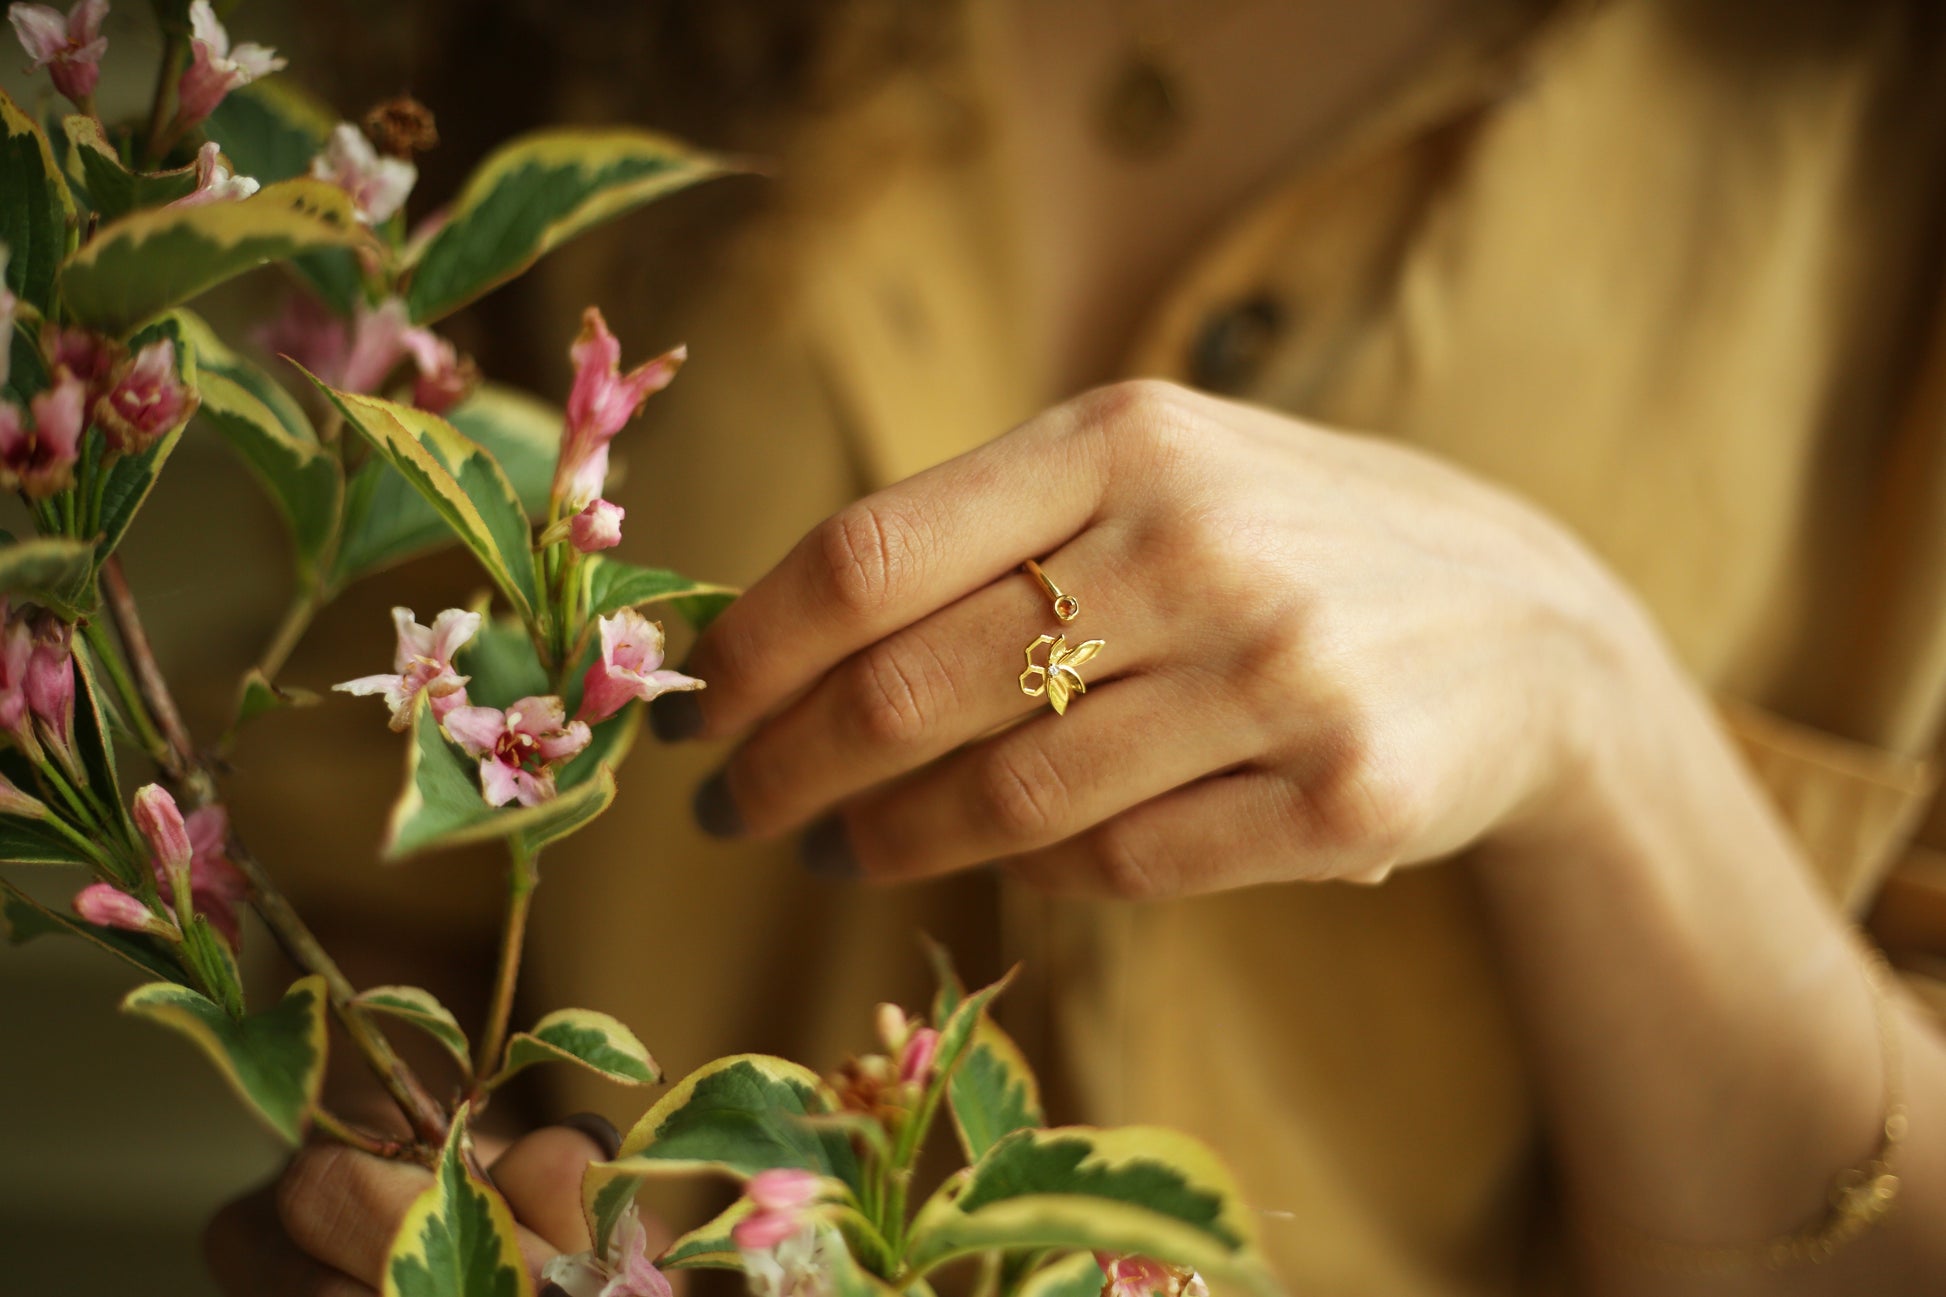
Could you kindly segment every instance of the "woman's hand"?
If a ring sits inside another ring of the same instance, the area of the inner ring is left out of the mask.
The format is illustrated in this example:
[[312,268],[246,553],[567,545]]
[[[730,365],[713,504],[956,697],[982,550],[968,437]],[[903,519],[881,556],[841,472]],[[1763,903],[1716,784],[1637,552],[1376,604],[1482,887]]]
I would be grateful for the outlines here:
[[[1158,382],[1130,382],[1087,394],[973,452],[856,503],[818,527],[700,638],[685,668],[709,689],[656,700],[656,729],[666,737],[742,738],[724,770],[698,793],[698,816],[713,833],[771,836],[818,823],[806,839],[807,864],[891,882],[994,861],[1048,891],[1148,899],[1292,879],[1380,880],[1392,867],[1444,856],[1481,838],[1549,820],[1591,765],[1604,710],[1624,705],[1633,660],[1660,651],[1633,601],[1562,529],[1510,497],[1395,443],[1344,435]],[[1023,648],[1039,634],[1105,640],[1066,716],[1022,693]],[[1074,623],[1057,624],[1045,593],[1018,567],[1029,557],[1083,605]]]
[[[211,1222],[204,1240],[209,1267],[225,1297],[369,1297],[381,1289],[384,1258],[409,1204],[430,1184],[430,1172],[416,1165],[382,1159],[336,1144],[317,1144],[299,1153],[275,1182],[226,1205]],[[541,1267],[558,1253],[583,1251],[590,1246],[580,1205],[582,1172],[590,1161],[614,1156],[613,1128],[598,1120],[576,1119],[573,1123],[542,1128],[500,1150],[485,1136],[476,1141],[483,1157],[495,1155],[488,1172],[520,1222],[519,1247],[538,1288]]]

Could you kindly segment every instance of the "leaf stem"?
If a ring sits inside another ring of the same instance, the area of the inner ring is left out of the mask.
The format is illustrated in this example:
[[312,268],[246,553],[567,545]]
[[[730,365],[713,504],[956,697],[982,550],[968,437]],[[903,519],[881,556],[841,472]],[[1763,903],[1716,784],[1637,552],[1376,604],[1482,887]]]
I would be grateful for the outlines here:
[[154,656],[119,559],[113,555],[103,563],[100,574],[101,589],[135,674],[135,684],[164,745],[157,758],[172,778],[191,787],[201,801],[213,800],[214,786],[196,762],[194,746]]
[[165,34],[165,43],[157,75],[141,159],[143,170],[154,170],[164,155],[164,137],[169,121],[172,92],[179,80],[187,54],[187,42],[180,32],[171,31]]
[[273,683],[294,650],[301,641],[322,603],[320,585],[308,581],[297,593],[278,626],[270,644],[265,650],[258,666],[265,679]]
[[116,691],[118,702],[146,751],[159,764],[165,764],[167,744],[156,729],[119,653],[109,639],[102,623],[91,620],[83,626],[84,639],[97,662],[107,674]]
[[506,1041],[533,893],[538,883],[538,851],[526,848],[518,837],[508,840],[511,856],[508,905],[503,923],[497,969],[486,1022],[477,1051],[474,1070],[476,1103],[484,1091],[484,1085],[499,1069],[499,1058]]
[[424,1145],[378,1135],[353,1124],[320,1106],[311,1113],[313,1128],[326,1137],[375,1156],[391,1159],[409,1159],[431,1166],[436,1159],[432,1151]]

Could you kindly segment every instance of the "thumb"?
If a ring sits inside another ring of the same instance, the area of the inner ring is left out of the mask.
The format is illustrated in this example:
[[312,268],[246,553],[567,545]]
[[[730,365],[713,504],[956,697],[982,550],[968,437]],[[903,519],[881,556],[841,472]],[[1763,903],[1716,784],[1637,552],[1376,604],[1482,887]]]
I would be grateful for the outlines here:
[[613,1125],[592,1112],[569,1118],[561,1123],[534,1131],[510,1145],[492,1165],[490,1176],[522,1224],[560,1251],[569,1253],[587,1250],[591,1244],[581,1206],[581,1187],[584,1169],[593,1161],[612,1159],[619,1150],[620,1136]]

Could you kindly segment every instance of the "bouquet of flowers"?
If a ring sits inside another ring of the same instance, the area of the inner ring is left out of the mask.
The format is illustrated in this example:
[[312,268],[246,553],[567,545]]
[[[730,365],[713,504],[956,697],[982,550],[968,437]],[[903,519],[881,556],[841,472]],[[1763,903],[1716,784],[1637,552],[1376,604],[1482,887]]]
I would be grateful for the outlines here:
[[[163,53],[146,119],[104,123],[94,109],[108,0],[81,0],[68,12],[16,2],[10,24],[60,96],[39,118],[0,94],[0,483],[23,499],[35,534],[0,541],[0,862],[84,873],[68,914],[0,878],[0,927],[14,942],[52,935],[88,942],[142,973],[121,1008],[178,1032],[209,1057],[239,1099],[286,1143],[326,1138],[434,1171],[391,1246],[385,1292],[416,1296],[531,1293],[509,1210],[474,1160],[467,1128],[508,1077],[537,1064],[575,1064],[628,1087],[660,1084],[656,1063],[629,1027],[592,1009],[560,1009],[519,1031],[509,1021],[539,859],[611,805],[644,700],[703,683],[664,667],[659,605],[701,627],[734,591],[612,558],[624,512],[604,498],[611,443],[682,364],[680,348],[623,371],[620,345],[592,306],[571,351],[576,373],[563,412],[485,381],[435,326],[585,229],[735,167],[667,138],[634,129],[543,131],[506,143],[483,161],[448,204],[414,225],[403,214],[432,118],[407,99],[348,124],[278,76],[285,59],[231,35],[209,0],[153,0]],[[777,1057],[718,1059],[670,1088],[583,1186],[592,1251],[552,1262],[547,1277],[577,1295],[668,1294],[665,1270],[734,1268],[761,1294],[925,1292],[935,1270],[970,1258],[990,1294],[1200,1292],[1204,1277],[1273,1292],[1231,1179],[1205,1148],[1166,1129],[1045,1128],[1033,1073],[988,1012],[1000,984],[967,994],[939,952],[940,991],[927,1020],[880,1007],[881,1053],[852,1060],[830,1079]],[[509,898],[487,1020],[474,1037],[424,989],[352,986],[226,816],[220,755],[238,728],[323,699],[279,681],[287,655],[342,590],[409,557],[455,541],[475,557],[493,594],[422,622],[401,607],[392,669],[335,686],[382,699],[407,759],[382,854],[394,860],[488,839],[506,844]],[[186,731],[116,552],[183,436],[217,436],[242,458],[287,523],[294,570],[290,611],[238,691],[229,733],[204,747]],[[703,1172],[737,1177],[745,1191],[730,1209],[651,1258],[633,1201],[645,1176]],[[295,294],[248,348],[227,341],[187,305],[211,287],[275,262]],[[409,1137],[385,1137],[331,1111],[320,1096],[331,1019],[404,1114]],[[305,974],[272,1004],[248,1004],[235,959],[246,905]],[[912,1209],[914,1165],[941,1115],[949,1116],[967,1165]],[[394,1050],[393,1031],[422,1031],[449,1054],[458,1083],[442,1098]]]

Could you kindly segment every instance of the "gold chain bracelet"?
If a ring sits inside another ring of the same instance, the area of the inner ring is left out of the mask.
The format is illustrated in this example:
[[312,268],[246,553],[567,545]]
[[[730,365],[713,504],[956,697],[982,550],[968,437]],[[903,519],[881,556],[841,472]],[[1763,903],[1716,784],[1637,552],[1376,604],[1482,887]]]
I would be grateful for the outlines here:
[[1903,1084],[1903,1057],[1893,989],[1893,972],[1882,954],[1861,939],[1856,942],[1864,973],[1873,996],[1884,1070],[1884,1116],[1877,1145],[1865,1160],[1839,1173],[1831,1182],[1826,1209],[1818,1220],[1767,1241],[1741,1245],[1705,1245],[1662,1239],[1617,1222],[1584,1229],[1589,1240],[1608,1252],[1661,1272],[1701,1275],[1756,1270],[1780,1270],[1823,1263],[1888,1217],[1894,1209],[1900,1185],[1896,1164],[1909,1123]]

